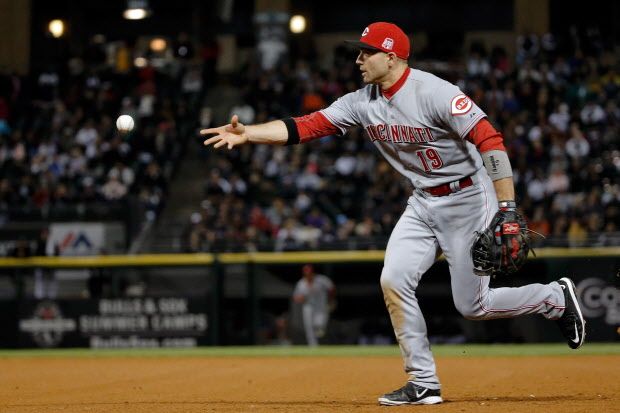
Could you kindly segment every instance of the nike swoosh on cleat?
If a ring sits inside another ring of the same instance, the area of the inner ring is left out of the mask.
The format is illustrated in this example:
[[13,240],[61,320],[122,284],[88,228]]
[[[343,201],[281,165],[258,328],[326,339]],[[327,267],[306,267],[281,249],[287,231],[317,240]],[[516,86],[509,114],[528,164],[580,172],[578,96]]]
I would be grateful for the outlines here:
[[429,389],[425,389],[421,392],[419,394],[417,388],[416,387],[415,392],[417,398],[421,398],[428,390]]
[[575,330],[575,338],[570,340],[573,341],[571,342],[578,343],[580,341],[577,327],[577,323],[574,324]]

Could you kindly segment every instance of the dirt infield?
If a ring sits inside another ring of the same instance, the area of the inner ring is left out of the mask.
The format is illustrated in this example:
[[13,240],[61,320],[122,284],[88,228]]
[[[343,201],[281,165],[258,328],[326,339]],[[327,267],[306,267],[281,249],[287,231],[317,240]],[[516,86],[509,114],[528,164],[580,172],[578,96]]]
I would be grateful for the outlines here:
[[405,379],[399,357],[268,357],[263,358],[213,357],[156,358],[150,357],[124,358],[16,358],[0,359],[0,412],[124,412],[361,412],[412,411],[447,412],[605,412],[620,411],[620,355],[607,356],[497,357],[438,357],[438,367],[443,383],[444,404],[433,406],[381,407],[376,404],[377,395],[399,387]]

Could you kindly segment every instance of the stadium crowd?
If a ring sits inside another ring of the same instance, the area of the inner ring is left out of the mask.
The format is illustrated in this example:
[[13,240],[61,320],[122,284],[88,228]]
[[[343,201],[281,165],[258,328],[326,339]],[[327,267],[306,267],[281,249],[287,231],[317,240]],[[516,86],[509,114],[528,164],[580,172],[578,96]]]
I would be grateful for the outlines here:
[[[190,71],[188,61],[178,56],[159,68],[149,64],[135,68],[128,48],[122,43],[110,53],[102,39],[95,39],[82,54],[62,58],[27,76],[7,75],[0,77],[0,212],[5,219],[18,219],[28,210],[33,218],[59,217],[77,219],[94,211],[101,211],[100,217],[128,214],[128,206],[138,206],[141,213],[140,219],[154,220],[165,203],[167,187],[173,169],[181,157],[185,140],[194,133],[196,121],[190,105],[193,94],[183,83]],[[132,116],[138,126],[130,133],[120,133],[115,126],[115,120],[121,113]]]
[[[534,245],[576,246],[620,244],[620,151],[618,143],[620,112],[618,101],[620,86],[617,55],[607,50],[596,36],[574,36],[564,39],[546,36],[519,36],[516,60],[512,65],[502,47],[496,47],[489,53],[479,44],[474,43],[461,64],[435,73],[457,84],[485,110],[491,122],[501,131],[513,166],[518,203],[527,217],[529,228],[546,237],[534,236]],[[238,150],[208,153],[210,172],[205,181],[205,198],[199,211],[191,215],[186,246],[189,251],[277,250],[353,248],[383,248],[411,190],[411,186],[377,154],[361,129],[355,127],[342,137],[332,136],[308,144],[289,147],[244,146]],[[292,66],[285,63],[266,71],[253,64],[240,69],[232,85],[243,91],[243,98],[231,105],[230,114],[238,114],[242,123],[255,123],[319,110],[340,96],[361,86],[358,70],[354,63],[356,52],[338,47],[330,70],[321,70],[316,63],[299,60]],[[426,64],[424,59],[414,57],[414,67]]]
[[[111,54],[97,38],[81,55],[72,56],[25,77],[0,75],[0,219],[11,219],[29,210],[43,218],[53,216],[53,211],[67,209],[76,214],[119,206],[121,212],[138,202],[143,219],[155,220],[165,204],[168,185],[190,137],[196,137],[197,128],[219,123],[234,113],[246,124],[318,111],[342,95],[362,87],[355,61],[356,51],[341,47],[335,48],[330,69],[322,69],[316,59],[295,59],[292,65],[284,61],[269,70],[261,69],[257,58],[215,85],[216,48],[211,43],[198,52],[183,33],[163,57],[148,51],[140,65],[128,47],[120,42]],[[511,62],[503,49],[496,47],[489,54],[481,44],[473,44],[460,63],[433,66],[423,53],[414,57],[413,67],[421,67],[457,84],[485,110],[490,120],[502,133],[513,167],[518,203],[525,214],[530,228],[548,238],[534,237],[536,244],[563,245],[620,245],[620,151],[618,143],[620,125],[618,56],[604,47],[596,36],[576,36],[560,39],[547,35],[520,37],[515,62]],[[207,165],[203,201],[191,218],[186,231],[186,251],[212,251],[383,248],[413,188],[377,154],[361,128],[352,128],[344,137],[332,136],[307,144],[288,147],[246,146],[234,151],[201,150]],[[138,126],[127,135],[117,132],[114,122],[118,114],[131,114]],[[224,119],[214,116],[225,111]]]

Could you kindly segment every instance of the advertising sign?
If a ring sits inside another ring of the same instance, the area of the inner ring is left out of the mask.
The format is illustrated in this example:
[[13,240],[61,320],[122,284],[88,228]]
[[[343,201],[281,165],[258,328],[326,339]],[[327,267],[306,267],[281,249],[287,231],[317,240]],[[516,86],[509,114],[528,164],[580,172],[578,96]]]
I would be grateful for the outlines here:
[[23,302],[19,310],[18,331],[20,347],[80,347],[103,348],[159,347],[194,347],[198,345],[208,344],[207,332],[208,324],[207,304],[204,299],[193,299],[181,297],[172,297],[156,298],[143,297],[137,298],[103,299],[93,300],[49,300],[34,302]]
[[58,251],[60,256],[79,256],[98,255],[105,245],[105,228],[103,223],[54,223],[50,225],[50,234],[47,247],[47,251]]

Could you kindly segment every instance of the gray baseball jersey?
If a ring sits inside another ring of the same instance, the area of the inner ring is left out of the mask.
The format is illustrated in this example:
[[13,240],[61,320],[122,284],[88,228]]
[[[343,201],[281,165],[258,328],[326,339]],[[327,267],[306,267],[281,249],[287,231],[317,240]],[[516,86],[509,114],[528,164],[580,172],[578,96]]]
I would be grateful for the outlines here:
[[314,307],[317,312],[327,312],[329,311],[328,293],[334,286],[332,281],[326,276],[319,274],[315,274],[313,281],[310,285],[305,278],[301,278],[297,283],[294,290],[294,295],[303,295],[305,299],[304,304],[308,304]]
[[326,118],[343,133],[353,125],[362,125],[373,143],[393,167],[410,180],[416,188],[426,188],[454,181],[473,174],[484,165],[475,145],[464,139],[477,122],[487,115],[456,86],[432,74],[420,70],[410,69],[406,81],[391,99],[387,99],[382,96],[377,85],[370,85],[342,97],[327,108],[321,111]]
[[325,333],[329,317],[329,293],[334,287],[333,282],[326,276],[319,274],[315,274],[312,284],[305,278],[300,279],[297,283],[294,290],[294,295],[301,295],[305,298],[302,307],[302,320],[307,343],[312,346],[318,345],[318,338],[322,337]]

